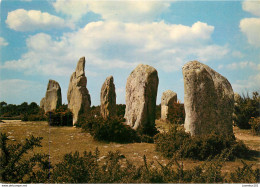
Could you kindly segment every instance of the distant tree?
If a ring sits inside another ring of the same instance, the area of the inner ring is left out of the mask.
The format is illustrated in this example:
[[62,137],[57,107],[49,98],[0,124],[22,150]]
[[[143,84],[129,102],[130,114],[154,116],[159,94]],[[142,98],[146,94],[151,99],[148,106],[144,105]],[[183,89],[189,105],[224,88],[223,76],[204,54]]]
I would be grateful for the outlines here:
[[0,107],[6,107],[7,105],[7,103],[3,101],[0,103]]

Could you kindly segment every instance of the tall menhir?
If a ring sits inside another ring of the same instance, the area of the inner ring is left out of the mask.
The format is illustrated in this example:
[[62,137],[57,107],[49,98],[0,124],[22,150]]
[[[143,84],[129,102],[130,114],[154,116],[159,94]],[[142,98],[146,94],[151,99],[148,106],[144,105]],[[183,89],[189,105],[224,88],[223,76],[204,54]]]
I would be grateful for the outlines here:
[[68,107],[72,112],[73,114],[73,125],[74,125],[80,121],[78,120],[80,120],[88,116],[90,111],[91,100],[89,92],[87,88],[86,87],[87,83],[87,79],[85,75],[85,57],[83,57],[79,59],[76,69],[76,71],[72,73],[70,80],[68,91],[67,93]]

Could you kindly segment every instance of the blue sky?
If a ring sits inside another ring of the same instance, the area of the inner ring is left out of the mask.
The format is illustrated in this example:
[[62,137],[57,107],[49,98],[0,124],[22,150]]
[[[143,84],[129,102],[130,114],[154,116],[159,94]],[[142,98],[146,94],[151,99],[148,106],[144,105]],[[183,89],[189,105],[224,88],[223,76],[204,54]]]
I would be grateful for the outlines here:
[[182,66],[189,61],[196,60],[208,65],[228,79],[232,86],[234,91],[239,93],[256,91],[260,91],[260,1],[140,1],[106,1],[66,0],[1,0],[0,57],[0,100],[8,103],[17,104],[24,102],[38,102],[44,97],[49,79],[53,79],[59,82],[62,90],[63,103],[67,103],[67,92],[70,76],[75,69],[78,60],[81,56],[86,56],[86,65],[87,87],[91,95],[92,105],[100,105],[100,88],[108,75],[114,75],[117,97],[117,103],[125,103],[125,86],[127,78],[133,69],[140,63],[151,65],[157,69],[159,77],[159,83],[157,101],[159,105],[162,93],[169,89],[177,93],[179,101],[183,102],[184,92],[182,73]]

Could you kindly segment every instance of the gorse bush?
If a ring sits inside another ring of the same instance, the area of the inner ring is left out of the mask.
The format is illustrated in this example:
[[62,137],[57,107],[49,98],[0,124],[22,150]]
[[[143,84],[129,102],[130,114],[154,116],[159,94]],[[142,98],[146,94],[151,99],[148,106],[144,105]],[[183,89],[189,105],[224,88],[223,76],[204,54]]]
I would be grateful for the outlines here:
[[55,183],[195,183],[219,183],[224,181],[224,177],[221,173],[222,166],[217,162],[212,162],[198,166],[190,170],[184,170],[184,166],[174,159],[164,166],[159,161],[157,165],[153,162],[148,163],[145,155],[143,158],[143,164],[140,166],[135,166],[130,162],[118,151],[108,153],[101,162],[99,156],[99,151],[97,150],[93,155],[92,152],[84,152],[82,157],[78,152],[66,154],[62,162],[56,165],[52,173],[51,181]]
[[117,117],[110,118],[108,119],[104,119],[101,117],[93,117],[95,118],[90,118],[86,119],[84,124],[80,127],[86,131],[91,133],[90,134],[94,137],[94,139],[101,141],[110,141],[114,142],[127,143],[139,141],[139,137],[136,132],[136,131],[127,125],[123,124],[123,120]]
[[235,183],[252,183],[252,181],[254,181],[253,183],[259,183],[260,179],[260,169],[256,169],[254,170],[252,169],[252,165],[248,165],[244,162],[242,160],[243,166],[242,168],[238,167],[234,172],[230,174],[230,181],[234,182]]
[[[88,132],[92,135],[95,140],[112,142],[125,143],[142,142],[153,143],[153,137],[149,135],[145,134],[142,134],[138,131],[133,130],[130,126],[124,124],[124,119],[117,117],[113,117],[106,119],[101,118],[103,117],[98,116],[96,117],[90,117],[86,118],[79,123],[77,124],[81,124],[80,126],[84,131]],[[153,134],[155,130],[157,133],[157,129],[156,128],[153,132]]]
[[243,162],[243,167],[236,170],[228,175],[221,172],[223,163],[219,161],[208,161],[193,168],[189,169],[185,169],[182,163],[178,162],[176,158],[172,159],[165,165],[162,164],[158,161],[148,163],[145,154],[143,157],[143,162],[140,166],[136,166],[127,160],[127,158],[118,151],[114,152],[109,152],[106,156],[100,157],[100,153],[97,148],[94,153],[85,151],[81,157],[80,152],[65,154],[62,161],[52,167],[48,160],[48,156],[46,155],[37,154],[27,159],[22,159],[22,156],[35,147],[41,147],[40,142],[42,138],[38,138],[32,137],[23,144],[7,144],[8,139],[5,134],[1,134],[1,181],[5,182],[20,183],[216,183],[231,182],[255,183],[259,182],[259,169],[252,169],[252,166]]
[[63,161],[59,163],[56,165],[52,175],[52,180],[56,183],[89,183],[95,179],[95,173],[97,172],[98,166],[97,162],[98,156],[98,154],[94,155],[90,151],[89,153],[85,152],[84,152],[82,158],[80,155],[79,157],[79,152],[75,152],[73,155],[72,153],[64,155]]
[[185,132],[183,129],[179,130],[176,129],[179,128],[176,124],[169,129],[169,132],[166,132],[158,134],[154,137],[156,145],[156,150],[162,153],[163,155],[164,156],[170,158],[177,152],[184,143],[186,140],[190,139],[190,135],[186,133]]
[[117,116],[122,119],[124,118],[126,105],[124,104],[117,104],[116,107]]
[[48,155],[42,154],[35,154],[27,160],[22,159],[24,155],[28,153],[28,151],[33,149],[35,147],[41,147],[40,143],[42,139],[41,137],[34,138],[36,137],[32,136],[28,139],[26,139],[24,144],[19,143],[17,144],[8,144],[7,141],[9,140],[6,134],[1,134],[0,141],[0,145],[1,153],[0,157],[1,163],[0,173],[1,181],[7,182],[18,183],[26,183],[30,182],[39,183],[48,182],[49,176],[50,175],[49,171],[51,166],[48,160]]
[[174,126],[166,133],[158,134],[155,138],[156,146],[156,150],[162,153],[166,157],[171,157],[176,156],[182,158],[190,158],[200,160],[204,160],[216,158],[220,158],[226,160],[233,160],[236,158],[245,158],[251,155],[249,150],[242,141],[235,141],[235,137],[222,135],[214,133],[209,135],[201,136],[196,136],[192,137],[182,129],[178,129],[178,127]]
[[250,126],[251,124],[251,130],[254,135],[260,135],[260,117],[256,117],[258,118],[251,118],[249,121]]
[[172,107],[170,107],[168,118],[169,121],[174,124],[183,124],[185,120],[185,113],[184,104],[178,103],[179,102],[175,103],[174,103]]
[[68,109],[60,108],[50,112],[47,112],[47,118],[46,116],[49,125],[52,126],[73,126],[73,115],[71,111]]
[[234,112],[234,121],[237,126],[242,129],[249,129],[251,128],[251,124],[249,122],[252,117],[254,117],[255,118],[260,116],[260,97],[258,92],[253,92],[253,95],[251,99],[247,93],[247,95],[243,94],[242,97],[238,98],[236,105],[235,103]]

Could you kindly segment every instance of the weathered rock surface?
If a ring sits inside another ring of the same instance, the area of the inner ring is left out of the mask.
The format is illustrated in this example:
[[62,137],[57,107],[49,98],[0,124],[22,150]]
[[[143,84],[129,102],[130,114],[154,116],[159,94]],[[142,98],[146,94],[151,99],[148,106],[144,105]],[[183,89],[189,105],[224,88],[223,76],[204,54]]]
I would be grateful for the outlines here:
[[40,106],[42,109],[43,107],[45,112],[51,111],[56,109],[60,106],[62,105],[61,89],[59,83],[53,80],[49,80],[46,93],[44,99],[43,97],[40,103]]
[[105,118],[105,119],[116,115],[116,96],[115,87],[114,83],[113,76],[108,76],[102,86],[101,90],[100,99],[101,102],[100,111],[102,117]]
[[163,92],[161,99],[161,118],[162,120],[166,120],[168,119],[170,114],[169,112],[173,111],[174,110],[173,107],[174,103],[178,102],[177,101],[177,94],[174,92],[170,90],[166,90],[168,91]]
[[148,65],[140,64],[135,68],[129,76],[127,80],[126,87],[126,109],[125,113],[126,123],[134,129],[137,130],[147,131],[152,130],[155,126],[156,101],[158,85],[159,81],[158,76],[156,69]]
[[40,108],[44,109],[45,97],[43,97],[40,102]]
[[234,93],[234,101],[235,105],[239,103],[242,98],[241,97],[238,93]]
[[73,125],[77,123],[79,119],[83,118],[87,116],[90,110],[91,100],[88,90],[86,87],[87,83],[87,79],[85,75],[85,57],[81,57],[83,58],[80,58],[77,65],[76,70],[71,76],[68,90],[67,95],[68,104],[68,108],[72,111],[73,115]]
[[233,134],[232,121],[232,116],[234,104],[234,94],[231,85],[227,79],[209,67],[197,61],[191,61],[184,65],[182,69],[183,73],[184,81],[184,103],[186,116],[184,128],[185,126],[186,131],[191,133],[191,135],[199,135],[208,134],[214,131],[229,135]]
[[241,97],[238,93],[234,93],[234,110],[232,118],[233,118],[233,124],[235,124],[235,121],[239,119],[238,118],[236,114],[235,115],[235,110],[238,106],[239,108],[239,102],[240,102],[242,98]]

